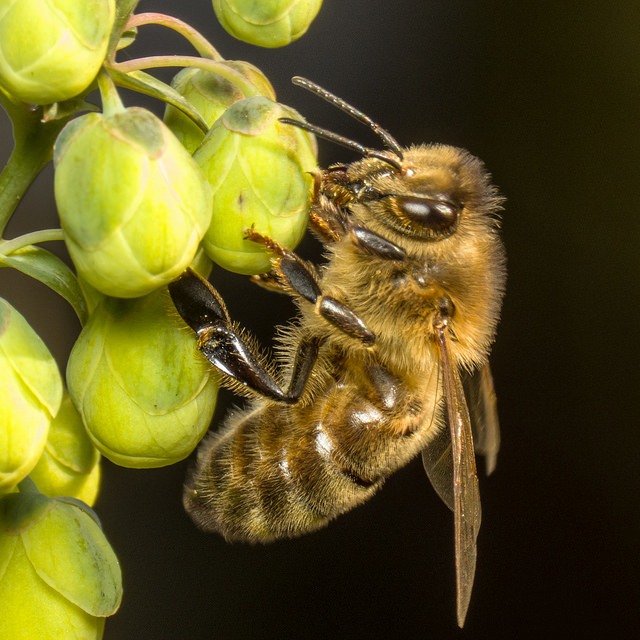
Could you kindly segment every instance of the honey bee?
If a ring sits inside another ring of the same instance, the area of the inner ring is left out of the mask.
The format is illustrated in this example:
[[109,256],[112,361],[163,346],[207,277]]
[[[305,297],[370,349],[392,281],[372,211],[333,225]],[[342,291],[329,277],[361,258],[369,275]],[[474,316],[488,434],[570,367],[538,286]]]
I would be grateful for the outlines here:
[[493,383],[487,360],[496,329],[506,277],[504,248],[498,235],[501,200],[482,163],[465,150],[438,144],[404,147],[365,114],[306,79],[294,77],[294,83],[318,95],[373,129],[385,144],[382,150],[369,148],[313,125],[287,118],[283,121],[360,152],[363,158],[350,164],[335,164],[317,175],[309,225],[326,248],[326,263],[318,268],[251,228],[246,237],[267,247],[272,255],[272,271],[255,279],[258,283],[293,296],[300,310],[296,322],[279,332],[280,366],[276,367],[255,348],[255,343],[232,321],[216,289],[190,270],[169,287],[177,311],[197,334],[197,345],[231,387],[255,396],[247,409],[230,413],[220,433],[212,433],[200,447],[196,468],[184,491],[184,503],[193,520],[204,530],[220,532],[227,540],[263,542],[306,534],[370,498],[391,474],[420,453],[434,489],[454,512],[458,625],[464,624],[473,584],[481,513],[474,449],[485,456],[489,473],[494,467],[500,440]]

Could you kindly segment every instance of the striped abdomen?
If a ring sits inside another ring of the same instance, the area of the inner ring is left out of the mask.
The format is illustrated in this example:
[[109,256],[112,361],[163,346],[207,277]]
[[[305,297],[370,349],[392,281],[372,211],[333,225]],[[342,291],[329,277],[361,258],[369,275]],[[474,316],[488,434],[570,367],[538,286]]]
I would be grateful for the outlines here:
[[230,415],[221,434],[214,434],[201,446],[197,467],[185,491],[185,506],[197,524],[206,530],[217,531],[230,540],[267,541],[284,537],[293,537],[323,526],[330,520],[372,496],[392,472],[405,464],[425,447],[435,432],[438,415],[438,367],[427,373],[416,388],[408,390],[406,384],[374,361],[351,356],[334,363],[337,376],[306,406],[260,402],[245,410]]

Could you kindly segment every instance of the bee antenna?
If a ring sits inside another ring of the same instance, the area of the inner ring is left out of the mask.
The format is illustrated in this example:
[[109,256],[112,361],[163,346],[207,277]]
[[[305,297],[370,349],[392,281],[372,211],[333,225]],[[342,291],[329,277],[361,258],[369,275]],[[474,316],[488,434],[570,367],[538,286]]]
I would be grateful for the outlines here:
[[326,90],[313,82],[300,76],[296,76],[291,79],[293,84],[307,90],[335,106],[355,119],[371,128],[382,140],[385,145],[401,160],[403,159],[402,147],[400,145],[392,135],[375,122],[368,116],[345,101]]
[[385,151],[380,151],[370,148],[350,139],[312,124],[286,117],[281,117],[279,121],[302,129],[314,134],[319,137],[360,153],[364,156],[378,159],[392,166],[398,171],[402,171],[402,166],[398,159],[389,155]]

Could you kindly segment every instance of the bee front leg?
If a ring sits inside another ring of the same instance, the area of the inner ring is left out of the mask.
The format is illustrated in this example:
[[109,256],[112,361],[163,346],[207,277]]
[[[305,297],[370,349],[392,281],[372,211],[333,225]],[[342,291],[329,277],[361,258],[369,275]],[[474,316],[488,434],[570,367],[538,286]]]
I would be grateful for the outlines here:
[[221,372],[242,386],[270,399],[294,404],[301,396],[317,358],[321,340],[310,336],[303,337],[298,346],[291,378],[287,389],[283,389],[276,381],[266,365],[265,359],[255,352],[251,342],[246,340],[231,319],[221,297],[211,284],[189,269],[169,286],[170,295],[179,314],[196,334],[198,347],[209,361]]
[[406,251],[389,240],[365,227],[355,224],[344,211],[351,204],[358,201],[359,196],[355,188],[349,181],[346,165],[335,165],[316,177],[315,192],[313,204],[310,215],[309,226],[323,242],[335,242],[348,234],[354,244],[367,253],[379,258],[395,260],[402,260],[406,258]]
[[351,241],[358,247],[367,253],[376,257],[389,260],[405,260],[407,256],[406,252],[402,248],[390,241],[365,227],[354,225],[349,228]]
[[273,240],[258,233],[253,228],[246,232],[245,238],[263,245],[269,249],[274,255],[272,272],[267,278],[269,282],[278,282],[282,290],[301,297],[314,305],[317,313],[334,326],[346,334],[360,341],[367,346],[372,346],[375,341],[375,335],[369,330],[361,319],[343,303],[331,296],[323,294],[314,268],[295,254]]

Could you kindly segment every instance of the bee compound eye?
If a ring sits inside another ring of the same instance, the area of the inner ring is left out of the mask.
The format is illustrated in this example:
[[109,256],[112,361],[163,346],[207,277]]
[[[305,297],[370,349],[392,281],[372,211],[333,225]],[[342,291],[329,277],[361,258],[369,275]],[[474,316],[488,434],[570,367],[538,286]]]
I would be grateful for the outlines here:
[[441,233],[451,230],[457,223],[461,207],[449,201],[413,196],[396,196],[396,205],[402,217],[406,218],[412,223],[428,229],[436,233]]

